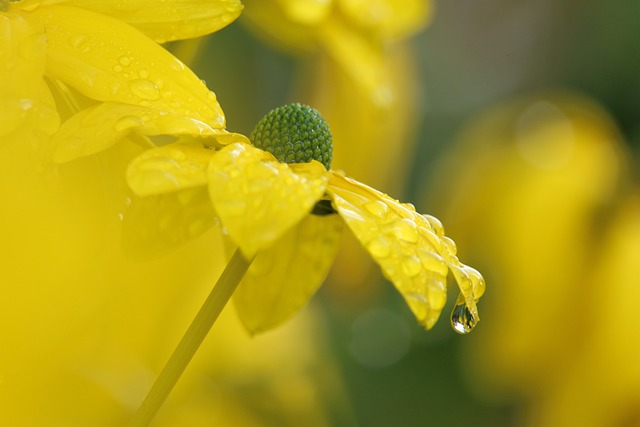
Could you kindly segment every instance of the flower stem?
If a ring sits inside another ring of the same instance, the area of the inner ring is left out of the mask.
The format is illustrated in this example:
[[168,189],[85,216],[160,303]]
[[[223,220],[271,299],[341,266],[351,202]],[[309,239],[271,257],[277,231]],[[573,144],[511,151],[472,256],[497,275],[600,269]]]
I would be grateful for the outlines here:
[[189,327],[168,361],[130,422],[130,427],[143,427],[149,424],[172,390],[218,317],[251,264],[252,259],[247,260],[238,249],[234,254],[206,300]]

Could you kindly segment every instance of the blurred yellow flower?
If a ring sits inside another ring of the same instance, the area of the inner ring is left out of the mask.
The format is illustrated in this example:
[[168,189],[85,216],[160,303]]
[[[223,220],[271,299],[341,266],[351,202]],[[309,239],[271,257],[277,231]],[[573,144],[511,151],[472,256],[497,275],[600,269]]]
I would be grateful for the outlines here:
[[357,0],[280,0],[255,1],[245,1],[247,9],[244,17],[255,28],[267,37],[288,48],[301,51],[321,51],[333,59],[350,77],[355,84],[364,90],[375,103],[382,106],[389,104],[391,93],[388,86],[389,77],[385,54],[386,44],[405,38],[425,27],[431,15],[431,2],[423,0],[404,0],[400,1],[384,0],[367,1]]
[[[224,135],[225,119],[213,93],[185,66],[156,43],[171,40],[200,36],[223,28],[238,16],[242,8],[239,0],[217,0],[213,2],[181,1],[157,3],[145,0],[130,2],[124,8],[112,3],[87,0],[24,0],[4,3],[0,16],[3,67],[0,75],[4,115],[0,130],[4,136],[23,125],[26,120],[35,120],[38,131],[53,136],[53,148],[43,146],[43,150],[53,150],[56,160],[63,161],[104,150],[133,131],[146,135],[169,134]],[[69,117],[58,130],[59,115]]]
[[[131,163],[127,175],[129,183],[136,194],[144,196],[208,185],[210,198],[223,229],[249,260],[258,255],[234,296],[236,307],[243,322],[250,331],[259,332],[275,327],[289,318],[303,306],[322,283],[334,259],[343,221],[403,296],[420,323],[429,329],[433,326],[446,302],[446,275],[451,269],[461,291],[456,307],[454,325],[459,332],[470,332],[478,318],[476,303],[484,291],[484,280],[477,271],[460,263],[456,255],[456,246],[444,233],[442,226],[434,217],[417,214],[413,205],[401,203],[336,171],[325,169],[332,161],[323,144],[309,147],[311,157],[301,163],[295,148],[284,154],[282,146],[298,146],[309,140],[322,140],[331,136],[307,126],[309,117],[319,118],[317,111],[296,103],[270,112],[256,128],[269,130],[259,136],[275,155],[241,141],[218,147],[193,140],[179,142],[146,151]],[[302,133],[301,140],[292,139],[293,131],[283,136],[291,128],[279,129],[281,117],[296,117],[290,124]],[[264,142],[255,138],[253,144]],[[292,163],[280,163],[283,158]]]
[[458,147],[443,165],[437,180],[450,183],[441,193],[433,189],[440,206],[447,206],[447,212],[441,212],[460,241],[495,283],[496,292],[487,296],[483,328],[472,342],[475,372],[486,388],[513,398],[513,390],[524,397],[529,405],[527,425],[554,426],[578,425],[597,427],[638,424],[640,397],[640,372],[631,355],[636,354],[640,335],[636,327],[634,304],[638,295],[637,283],[640,248],[638,190],[629,186],[627,153],[618,130],[607,114],[592,101],[571,93],[554,92],[525,98],[490,110],[467,128]]

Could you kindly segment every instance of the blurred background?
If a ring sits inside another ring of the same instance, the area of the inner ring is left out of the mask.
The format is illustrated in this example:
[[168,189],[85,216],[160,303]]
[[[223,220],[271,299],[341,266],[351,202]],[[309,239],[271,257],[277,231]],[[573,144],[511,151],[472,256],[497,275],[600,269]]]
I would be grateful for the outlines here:
[[[640,427],[640,332],[636,314],[640,293],[640,192],[636,170],[640,140],[640,3],[628,0],[449,1],[247,0],[240,19],[221,31],[201,39],[166,46],[191,67],[217,95],[231,131],[247,134],[269,109],[291,102],[305,102],[323,111],[334,133],[334,168],[439,218],[458,246],[459,259],[484,273],[488,290],[479,303],[481,322],[469,336],[456,335],[447,318],[457,291],[453,290],[442,318],[430,332],[419,327],[400,296],[350,235],[345,235],[334,270],[311,304],[283,328],[252,339],[240,328],[232,309],[226,311],[158,417],[157,426],[448,426],[563,426]],[[0,411],[8,425],[124,425],[224,266],[209,255],[222,249],[215,230],[143,262],[121,255],[119,214],[125,210],[124,160],[138,154],[132,146],[122,144],[106,153],[66,166],[59,178],[62,198],[44,192],[36,181],[23,183],[32,196],[25,215],[23,189],[8,191],[3,232],[13,248],[5,254],[7,287],[3,291],[2,324],[20,325],[3,331],[2,340],[20,350],[0,357],[9,370],[0,379]],[[46,281],[55,286],[33,291],[32,284]]]

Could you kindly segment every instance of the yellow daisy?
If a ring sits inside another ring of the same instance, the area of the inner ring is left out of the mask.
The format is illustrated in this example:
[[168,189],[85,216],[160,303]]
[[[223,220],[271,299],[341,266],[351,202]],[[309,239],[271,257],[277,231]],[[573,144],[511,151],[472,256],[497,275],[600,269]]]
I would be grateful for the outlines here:
[[0,89],[3,111],[0,133],[7,134],[20,127],[25,120],[36,121],[40,132],[53,137],[54,157],[60,162],[103,150],[134,131],[143,135],[171,134],[224,135],[225,118],[215,96],[196,75],[157,43],[200,36],[218,30],[233,21],[240,13],[242,6],[239,0],[216,0],[205,2],[190,0],[159,2],[139,0],[124,3],[86,0],[26,0],[11,2],[5,0],[0,3],[0,58],[4,65],[0,71]]
[[141,196],[158,194],[207,185],[212,204],[223,230],[238,247],[247,260],[255,259],[234,295],[234,302],[240,317],[249,331],[256,333],[275,327],[289,318],[307,302],[325,278],[335,256],[344,222],[381,268],[384,274],[401,293],[420,323],[429,329],[434,325],[446,301],[446,280],[448,271],[452,272],[461,291],[452,314],[452,323],[459,332],[468,333],[478,320],[476,302],[484,292],[485,282],[476,270],[458,262],[455,243],[446,236],[439,221],[434,217],[417,213],[411,204],[401,203],[374,189],[347,177],[341,172],[331,170],[332,142],[328,126],[317,110],[298,104],[291,104],[272,111],[260,121],[251,135],[252,145],[240,140],[223,145],[188,139],[146,151],[131,163],[126,177],[134,192]]

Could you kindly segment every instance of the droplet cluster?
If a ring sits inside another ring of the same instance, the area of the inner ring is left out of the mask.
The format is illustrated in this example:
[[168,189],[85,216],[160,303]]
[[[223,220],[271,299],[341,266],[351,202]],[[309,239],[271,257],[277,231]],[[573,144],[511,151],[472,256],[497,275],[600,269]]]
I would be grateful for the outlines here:
[[312,160],[316,160],[323,164],[327,170],[331,168],[332,154],[332,136],[327,122],[318,111],[306,105],[294,103],[274,109],[260,120],[250,135],[250,139],[253,145],[274,155],[282,163],[307,163]]
[[349,178],[338,178],[341,184],[332,185],[328,191],[340,212],[349,212],[342,217],[356,236],[381,267],[384,274],[402,294],[420,323],[428,329],[434,325],[447,301],[447,274],[452,273],[461,293],[457,300],[456,307],[451,319],[455,330],[461,333],[470,332],[478,321],[477,301],[485,291],[485,281],[478,271],[461,263],[456,255],[457,249],[454,241],[447,237],[439,220],[431,215],[420,215],[410,203],[402,203],[368,187],[364,188]]

